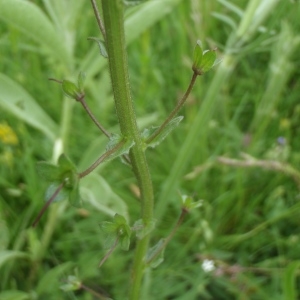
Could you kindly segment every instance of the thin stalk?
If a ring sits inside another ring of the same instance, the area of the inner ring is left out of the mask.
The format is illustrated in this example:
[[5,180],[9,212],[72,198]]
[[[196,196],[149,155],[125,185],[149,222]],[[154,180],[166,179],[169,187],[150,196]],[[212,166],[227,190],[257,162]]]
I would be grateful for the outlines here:
[[103,23],[101,19],[100,13],[97,5],[96,0],[91,0],[91,2],[93,9],[96,20],[99,28],[105,40],[106,33],[105,32],[105,28]]
[[113,245],[102,259],[99,264],[99,269],[109,257],[113,252],[117,246],[119,241],[119,237],[117,237]]
[[79,178],[80,179],[86,176],[92,172],[93,170],[99,166],[99,164],[106,160],[107,158],[118,150],[124,145],[125,141],[123,140],[116,145],[116,146],[111,149],[107,151],[101,156],[89,167],[84,171],[78,174]]
[[168,244],[172,239],[183,221],[185,216],[188,212],[186,209],[182,209],[179,217],[176,224],[171,232],[167,238],[166,237],[164,241],[161,245],[146,262],[148,265],[159,256],[160,253],[165,249]]
[[110,133],[99,123],[89,108],[86,102],[85,103],[85,98],[84,96],[77,100],[81,103],[81,104],[94,123],[102,132],[103,134],[109,138],[110,137]]
[[[131,139],[135,142],[134,146],[130,149],[129,157],[130,156],[133,171],[137,179],[141,194],[141,217],[145,226],[149,226],[153,218],[153,191],[152,182],[148,166],[143,147],[143,143],[137,126],[135,113],[133,103],[131,96],[128,69],[127,58],[125,48],[124,17],[124,9],[122,0],[102,0],[102,4],[103,18],[106,31],[106,44],[111,78],[116,110],[122,135]],[[137,246],[133,264],[132,279],[129,298],[131,300],[136,300],[140,299],[140,292],[143,274],[145,266],[144,258],[148,247],[149,239],[149,234],[137,241]]]
[[146,141],[146,143],[149,143],[158,136],[161,132],[166,126],[173,118],[179,111],[182,108],[186,101],[189,95],[190,94],[195,83],[198,75],[196,72],[194,72],[189,85],[185,93],[181,99],[177,102],[177,104],[163,123]]
[[55,191],[54,193],[49,200],[48,200],[39,213],[37,217],[33,223],[32,226],[34,227],[36,226],[43,215],[44,213],[52,202],[54,201],[56,197],[62,189],[64,185],[64,183],[61,183]]
[[99,299],[106,300],[112,300],[112,299],[102,295],[98,293],[89,287],[83,284],[81,284],[80,287],[81,289],[86,291],[93,295],[94,296]]

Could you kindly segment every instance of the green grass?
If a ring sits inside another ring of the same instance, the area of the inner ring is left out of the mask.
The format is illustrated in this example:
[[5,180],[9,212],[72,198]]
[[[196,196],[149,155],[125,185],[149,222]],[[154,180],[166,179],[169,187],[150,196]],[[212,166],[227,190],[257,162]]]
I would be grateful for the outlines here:
[[[165,261],[157,268],[146,272],[142,300],[167,299],[186,300],[201,299],[297,299],[299,295],[299,186],[289,174],[260,167],[236,167],[219,163],[218,156],[243,160],[239,154],[243,152],[261,161],[271,160],[288,164],[297,169],[300,164],[299,147],[299,55],[299,22],[300,4],[296,1],[279,1],[263,24],[264,29],[254,33],[236,53],[227,45],[233,29],[210,13],[216,12],[239,23],[239,17],[218,2],[189,0],[174,6],[169,14],[161,16],[159,20],[136,36],[130,31],[127,36],[132,39],[128,48],[130,75],[138,119],[141,127],[157,126],[162,122],[190,81],[193,48],[197,39],[201,38],[207,48],[218,46],[218,57],[225,57],[221,64],[202,78],[198,78],[196,85],[181,114],[185,116],[179,127],[157,148],[148,150],[147,155],[154,184],[157,225],[151,237],[152,245],[170,233],[180,213],[180,203],[178,192],[204,199],[202,207],[190,213],[165,251]],[[0,299],[94,299],[91,294],[83,290],[66,293],[59,289],[69,275],[77,275],[85,285],[114,299],[126,299],[135,244],[134,238],[129,252],[117,249],[100,270],[97,264],[105,254],[104,237],[98,225],[102,220],[109,221],[112,216],[86,198],[82,208],[78,209],[66,203],[53,204],[36,229],[30,227],[43,203],[44,184],[34,169],[37,161],[54,159],[53,140],[0,106],[0,125],[8,124],[18,137],[18,144],[8,144],[0,137]],[[72,68],[59,62],[41,41],[33,40],[0,17],[0,71],[23,87],[58,126],[71,113],[71,123],[66,124],[65,151],[82,171],[104,150],[106,139],[99,133],[79,106],[66,104],[67,110],[63,108],[63,97],[60,86],[46,80],[50,77],[75,79],[79,70],[87,72],[87,101],[103,125],[113,132],[118,132],[107,68],[95,45],[85,38],[98,35],[91,7],[84,1],[79,1],[82,5],[78,13],[71,9],[58,16],[58,20],[64,20],[64,29],[75,41]],[[129,214],[131,225],[139,218],[139,205],[133,192],[134,176],[126,166],[116,160],[96,170],[111,189],[98,185],[97,201],[107,208]],[[215,269],[209,272],[203,271],[202,264],[206,260],[214,262]],[[143,27],[150,15],[145,14],[132,28]],[[231,1],[244,10],[248,1]],[[46,1],[34,1],[45,12]],[[285,137],[285,145],[277,144],[278,137]],[[88,60],[88,53],[94,47],[90,55],[98,61]],[[136,6],[129,16],[143,7]],[[61,1],[49,1],[53,7]]]

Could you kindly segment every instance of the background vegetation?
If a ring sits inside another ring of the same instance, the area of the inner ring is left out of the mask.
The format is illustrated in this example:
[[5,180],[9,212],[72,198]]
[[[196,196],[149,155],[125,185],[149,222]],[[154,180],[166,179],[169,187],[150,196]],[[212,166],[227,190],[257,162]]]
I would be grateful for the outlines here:
[[[300,5],[298,1],[249,1],[151,0],[139,5],[128,8],[126,21],[129,62],[132,86],[140,127],[159,125],[185,90],[190,80],[193,48],[197,39],[201,39],[207,48],[218,47],[218,56],[223,58],[223,62],[198,81],[182,113],[185,117],[180,126],[157,148],[147,152],[155,189],[157,225],[151,240],[153,244],[170,233],[180,213],[179,192],[203,200],[203,207],[190,213],[165,251],[165,262],[155,269],[147,271],[142,300],[161,299],[298,299],[300,254],[299,226],[300,146],[298,135],[300,126],[299,79]],[[82,171],[103,151],[107,140],[99,133],[80,106],[63,97],[60,85],[47,81],[49,77],[75,79],[80,71],[87,72],[86,99],[98,119],[113,133],[118,130],[105,59],[99,55],[97,46],[86,37],[99,36],[89,1],[77,0],[0,1],[0,209],[0,300],[53,299],[97,299],[85,289],[67,293],[60,289],[69,275],[75,275],[87,286],[114,299],[126,299],[133,251],[124,252],[118,249],[100,269],[96,266],[107,251],[98,223],[110,219],[115,212],[130,216],[131,224],[139,218],[138,192],[130,169],[117,160],[103,166],[82,182],[83,207],[75,208],[64,202],[52,205],[36,229],[30,226],[42,205],[45,186],[36,173],[35,166],[38,160],[54,161],[63,149]],[[254,5],[261,2],[260,11],[247,23],[243,14],[249,4]],[[13,12],[8,7],[8,2],[16,2]]]

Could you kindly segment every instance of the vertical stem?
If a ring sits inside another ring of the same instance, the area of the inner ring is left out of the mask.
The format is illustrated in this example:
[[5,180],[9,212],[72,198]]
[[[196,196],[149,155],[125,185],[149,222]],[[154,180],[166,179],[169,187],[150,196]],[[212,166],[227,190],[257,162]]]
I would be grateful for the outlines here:
[[[153,190],[151,178],[140,135],[137,125],[133,102],[131,96],[127,60],[125,48],[124,15],[123,0],[102,0],[103,17],[106,33],[106,44],[109,61],[109,66],[112,84],[116,110],[122,135],[133,140],[135,144],[130,151],[130,157],[134,173],[137,179],[141,194],[141,215],[144,225],[147,226],[150,224],[153,217]],[[144,258],[148,247],[149,239],[149,234],[137,242],[137,246],[133,265],[131,286],[129,300],[138,300],[139,298],[143,273],[145,265]]]

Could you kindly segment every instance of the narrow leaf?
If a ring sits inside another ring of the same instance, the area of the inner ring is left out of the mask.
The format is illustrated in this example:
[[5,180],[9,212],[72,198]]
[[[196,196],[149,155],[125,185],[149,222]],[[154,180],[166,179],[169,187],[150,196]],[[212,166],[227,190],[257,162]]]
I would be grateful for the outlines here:
[[18,84],[3,74],[0,73],[0,106],[7,111],[42,132],[52,140],[54,141],[58,135],[58,127],[55,123],[43,109],[39,106],[38,102],[34,99]]
[[106,49],[105,42],[101,40],[98,38],[93,37],[89,37],[88,40],[91,40],[97,42],[97,43],[99,47],[100,53],[103,57],[108,58],[107,50]]
[[64,154],[61,154],[58,160],[59,169],[61,172],[72,171],[76,171],[76,167],[72,161],[63,153]]
[[82,93],[83,93],[84,89],[83,86],[84,88],[84,83],[86,76],[87,75],[83,72],[80,72],[78,76],[78,84],[79,92]]
[[72,82],[68,80],[63,80],[62,85],[63,93],[64,91],[65,95],[72,99],[77,100],[80,95],[80,91],[78,87]]
[[[110,161],[118,157],[129,153],[130,148],[135,144],[133,140],[131,139],[127,139],[121,147],[105,159],[105,163],[106,162]],[[117,146],[117,144],[121,142],[123,138],[122,136],[115,134],[113,135],[112,135],[108,144],[107,145],[106,150],[108,151],[112,149]]]
[[[159,134],[159,135],[154,138],[150,143],[146,144],[145,145],[146,148],[149,147],[155,148],[158,145],[175,129],[182,120],[183,118],[183,116],[179,116],[174,118],[163,128],[163,129]],[[142,133],[142,137],[145,142],[159,127],[153,127],[149,129],[145,129]]]
[[7,290],[0,293],[0,300],[29,300],[33,298],[28,294],[22,291],[14,290]]
[[214,66],[216,59],[216,51],[214,50],[208,50],[203,53],[203,57],[201,67],[201,71],[204,73],[208,71]]
[[149,262],[150,267],[155,268],[159,266],[164,260],[164,252],[165,248],[164,245],[165,239],[160,239],[158,243],[149,249],[147,254],[146,257],[146,262]]
[[[47,201],[51,199],[51,198],[57,190],[61,186],[61,182],[52,182],[48,187],[45,194],[45,201]],[[70,191],[68,189],[64,188],[63,187],[53,201],[54,202],[60,201],[68,199]]]
[[203,52],[202,45],[200,40],[198,40],[194,50],[193,57],[193,65],[192,69],[195,70],[196,70],[200,68],[203,56]]
[[69,195],[69,201],[72,205],[76,207],[80,207],[81,205],[81,198],[79,190],[79,183],[77,182],[70,192]]
[[18,258],[29,258],[29,255],[27,253],[19,251],[9,250],[2,250],[4,251],[0,251],[0,267],[5,263],[10,260],[14,260]]
[[284,299],[284,300],[297,299],[299,295],[297,295],[297,288],[296,281],[297,273],[300,269],[300,261],[294,261],[287,266],[285,270],[283,283]]
[[141,239],[150,233],[155,227],[155,220],[153,220],[146,225],[144,223],[142,219],[140,219],[135,222],[134,226],[136,233],[137,238],[140,239]]

